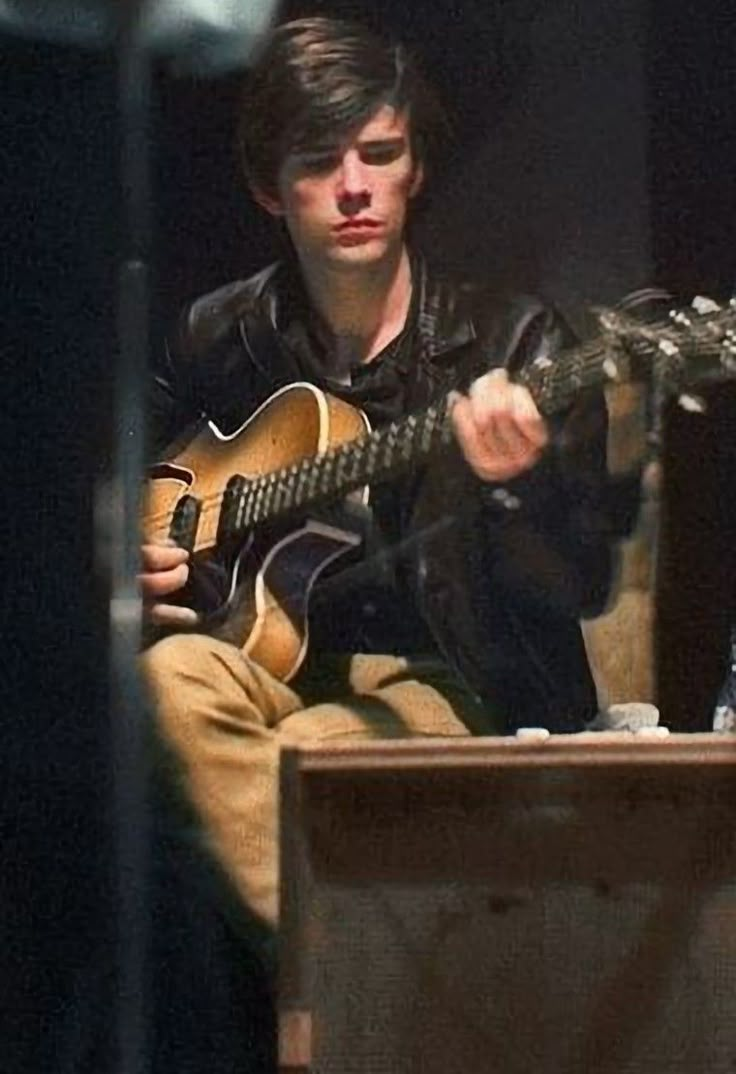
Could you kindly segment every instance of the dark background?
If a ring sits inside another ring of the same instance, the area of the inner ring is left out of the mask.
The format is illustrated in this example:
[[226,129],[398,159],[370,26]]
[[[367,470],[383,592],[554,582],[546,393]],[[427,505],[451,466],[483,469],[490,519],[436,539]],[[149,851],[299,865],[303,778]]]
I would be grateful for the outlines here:
[[[105,582],[94,574],[93,488],[107,468],[115,339],[115,279],[122,241],[114,58],[109,54],[2,38],[3,90],[0,148],[4,378],[2,434],[6,500],[3,687],[1,940],[3,1071],[112,1070],[116,964],[113,834]],[[442,263],[544,292],[578,321],[587,302],[612,301],[643,283],[657,281],[679,294],[729,294],[736,277],[734,244],[736,139],[733,114],[735,24],[727,2],[668,3],[633,0],[522,0],[374,3],[284,4],[283,16],[321,11],[351,13],[397,32],[418,54],[454,116],[455,139],[437,172],[422,224],[432,257]],[[705,729],[725,660],[725,631],[734,606],[734,391],[713,389],[707,419],[671,412],[666,449],[665,514],[660,576],[660,703],[673,729]],[[267,224],[250,205],[238,176],[232,134],[240,78],[175,79],[164,68],[157,72],[152,143],[156,178],[154,338],[184,299],[260,266],[275,250]],[[155,911],[150,1035],[155,1070],[222,1070],[263,1069],[256,1045],[269,1021],[257,974],[202,890],[196,868],[157,826],[150,894]]]

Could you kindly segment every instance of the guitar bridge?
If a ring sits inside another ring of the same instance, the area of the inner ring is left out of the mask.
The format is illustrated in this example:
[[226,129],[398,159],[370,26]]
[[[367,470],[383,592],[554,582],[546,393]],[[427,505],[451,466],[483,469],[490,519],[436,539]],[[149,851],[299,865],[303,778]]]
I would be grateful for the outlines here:
[[244,527],[244,512],[246,504],[245,492],[248,482],[244,476],[236,474],[231,477],[224,490],[218,524],[217,537],[217,544],[225,543],[228,539],[243,533]]

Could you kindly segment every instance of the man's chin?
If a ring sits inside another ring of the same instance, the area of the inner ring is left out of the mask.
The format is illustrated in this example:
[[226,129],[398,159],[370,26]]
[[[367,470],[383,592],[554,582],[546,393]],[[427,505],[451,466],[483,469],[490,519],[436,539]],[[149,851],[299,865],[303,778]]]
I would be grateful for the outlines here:
[[351,265],[366,265],[379,263],[386,258],[390,246],[382,239],[376,239],[353,244],[349,243],[337,245],[330,247],[328,254],[330,261],[336,264]]

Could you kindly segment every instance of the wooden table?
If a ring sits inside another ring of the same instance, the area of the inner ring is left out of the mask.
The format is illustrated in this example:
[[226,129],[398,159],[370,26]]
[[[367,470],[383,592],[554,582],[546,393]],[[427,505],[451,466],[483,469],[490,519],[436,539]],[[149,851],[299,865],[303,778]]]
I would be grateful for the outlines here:
[[283,1071],[309,1070],[313,1074],[608,1074],[734,1074],[736,1059],[736,737],[591,733],[535,739],[410,740],[288,751],[282,765],[282,904],[279,1060]]

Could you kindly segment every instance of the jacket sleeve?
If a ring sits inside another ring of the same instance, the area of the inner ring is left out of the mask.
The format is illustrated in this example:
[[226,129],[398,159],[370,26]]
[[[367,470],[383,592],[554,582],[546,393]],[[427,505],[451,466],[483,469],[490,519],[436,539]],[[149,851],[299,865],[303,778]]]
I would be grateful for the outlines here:
[[[541,460],[533,469],[502,486],[478,482],[488,549],[487,564],[496,585],[535,604],[552,605],[555,609],[577,617],[598,615],[604,608],[614,585],[618,539],[631,530],[638,505],[638,474],[626,482],[614,482],[608,475],[606,459],[607,409],[602,388],[583,390],[564,410],[549,417],[551,441]],[[541,355],[552,361],[575,340],[561,317],[543,306],[524,319],[524,326],[503,359],[512,373]]]
[[206,418],[212,419],[225,431],[230,431],[248,417],[257,400],[256,374],[240,331],[241,318],[247,308],[249,296],[248,283],[237,281],[195,301],[183,310],[167,336],[149,381],[148,406],[148,436],[149,458],[161,458],[169,445]]
[[147,455],[152,461],[162,458],[173,441],[196,422],[203,412],[202,400],[198,396],[190,362],[186,359],[186,343],[181,337],[180,327],[176,326],[163,342],[149,380],[147,402]]

